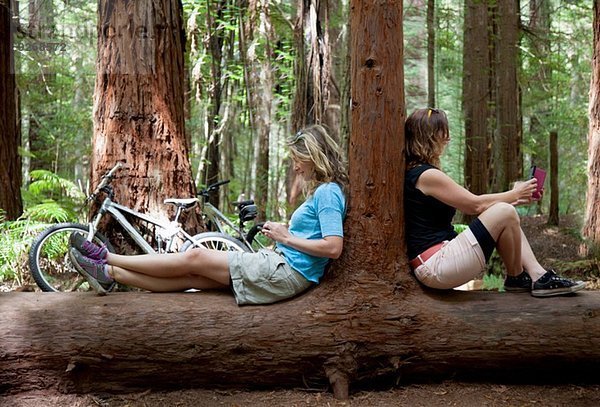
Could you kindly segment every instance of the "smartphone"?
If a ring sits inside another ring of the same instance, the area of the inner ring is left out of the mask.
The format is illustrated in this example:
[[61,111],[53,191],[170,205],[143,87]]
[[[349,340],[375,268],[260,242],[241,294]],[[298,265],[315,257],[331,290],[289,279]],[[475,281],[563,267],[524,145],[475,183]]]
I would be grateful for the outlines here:
[[533,166],[531,170],[531,177],[529,178],[536,178],[537,180],[537,186],[536,191],[532,194],[532,198],[535,200],[540,200],[542,195],[541,194],[546,176],[546,171],[543,169],[536,166]]

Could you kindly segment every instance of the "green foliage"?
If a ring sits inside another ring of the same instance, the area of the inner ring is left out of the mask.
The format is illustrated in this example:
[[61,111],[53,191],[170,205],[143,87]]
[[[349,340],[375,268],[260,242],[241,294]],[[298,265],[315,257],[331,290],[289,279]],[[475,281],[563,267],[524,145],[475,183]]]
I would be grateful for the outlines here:
[[5,221],[0,215],[0,282],[7,282],[11,281],[18,285],[23,285],[28,275],[27,255],[34,237],[49,225],[45,223],[34,222],[26,218],[22,218],[16,221]]
[[[279,139],[281,134],[288,130],[295,87],[295,65],[294,35],[291,25],[294,10],[291,2],[272,2],[268,5],[275,37],[268,45],[266,36],[259,34],[252,38],[241,38],[242,33],[247,34],[249,15],[247,7],[239,7],[237,2],[226,0],[212,3],[185,0],[183,4],[189,50],[186,56],[192,75],[192,96],[189,100],[190,115],[186,122],[186,128],[191,135],[192,147],[191,159],[194,170],[204,167],[208,164],[203,154],[214,129],[220,129],[221,151],[232,156],[232,163],[220,162],[221,178],[228,178],[232,181],[228,186],[229,196],[236,196],[244,192],[248,198],[254,197],[254,172],[252,163],[255,159],[255,145],[256,133],[252,126],[251,118],[256,119],[257,112],[250,112],[247,78],[251,69],[246,66],[245,57],[251,49],[259,63],[268,57],[273,77],[272,141],[270,150],[271,162],[269,185],[275,185],[277,180],[284,179],[284,168],[281,164],[286,145]],[[221,108],[217,115],[212,109],[215,101],[213,92],[217,84],[222,89]],[[211,46],[210,38],[219,39],[220,52],[216,52]],[[280,195],[271,188],[272,201],[278,200]],[[201,174],[195,177],[200,185],[204,182]],[[222,75],[216,79],[213,74],[216,69]],[[275,208],[277,204],[269,202],[268,207]]]
[[[521,42],[522,60],[520,79],[522,91],[522,100],[525,162],[524,169],[526,174],[531,164],[549,168],[548,159],[549,132],[554,131],[558,132],[559,154],[559,186],[560,196],[559,209],[561,213],[574,213],[581,216],[585,207],[586,183],[588,116],[587,110],[590,78],[591,56],[592,11],[590,3],[580,2],[563,3],[552,1],[545,4],[548,8],[549,21],[546,29],[541,28],[531,31],[525,31]],[[549,203],[549,197],[542,201],[544,211]]]
[[468,225],[466,224],[453,224],[453,227],[456,233],[460,234],[461,233],[468,228]]
[[28,275],[27,255],[32,242],[35,237],[52,223],[78,221],[83,209],[84,194],[77,187],[74,183],[46,170],[37,170],[30,173],[32,181],[26,189],[22,191],[25,209],[23,215],[16,221],[6,221],[4,216],[0,213],[0,282],[12,281],[18,285],[22,285]]
[[493,290],[503,292],[504,290],[504,277],[501,275],[491,274],[487,274],[483,276],[483,290]]
[[55,223],[56,222],[75,221],[82,213],[85,196],[74,183],[46,170],[37,170],[30,173],[32,181],[27,190],[23,191],[23,195],[25,210],[23,217],[34,221]]

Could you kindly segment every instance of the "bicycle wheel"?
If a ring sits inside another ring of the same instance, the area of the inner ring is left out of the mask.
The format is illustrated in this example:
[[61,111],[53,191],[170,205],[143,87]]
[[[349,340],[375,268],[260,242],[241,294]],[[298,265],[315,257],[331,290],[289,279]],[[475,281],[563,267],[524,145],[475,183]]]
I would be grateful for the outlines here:
[[[251,250],[239,240],[225,234],[218,232],[205,232],[193,236],[193,241],[209,249],[224,251],[231,251],[250,252]],[[194,247],[195,247],[190,241],[186,241],[179,251],[184,252]]]
[[[80,232],[84,235],[88,235],[88,227],[84,225],[75,223],[63,223],[49,227],[38,235],[34,241],[29,252],[29,265],[30,271],[36,283],[43,292],[92,291],[86,279],[79,274],[69,259],[68,252],[70,248],[69,243],[69,237],[74,232]],[[110,252],[115,251],[102,234],[96,234],[93,240],[97,245],[105,244]]]

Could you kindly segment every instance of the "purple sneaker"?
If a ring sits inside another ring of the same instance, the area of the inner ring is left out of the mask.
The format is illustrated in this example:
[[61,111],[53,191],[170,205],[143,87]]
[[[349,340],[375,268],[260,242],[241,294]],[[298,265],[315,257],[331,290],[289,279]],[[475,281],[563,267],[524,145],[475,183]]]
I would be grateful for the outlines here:
[[114,279],[109,276],[108,271],[108,266],[104,260],[96,260],[83,256],[76,248],[71,248],[69,254],[71,261],[80,274],[85,277],[91,286],[101,295],[105,295],[112,287],[114,283]]
[[107,255],[108,251],[105,245],[99,246],[89,241],[80,233],[76,232],[71,234],[69,242],[71,247],[75,248],[80,253],[86,257],[93,260],[106,260]]

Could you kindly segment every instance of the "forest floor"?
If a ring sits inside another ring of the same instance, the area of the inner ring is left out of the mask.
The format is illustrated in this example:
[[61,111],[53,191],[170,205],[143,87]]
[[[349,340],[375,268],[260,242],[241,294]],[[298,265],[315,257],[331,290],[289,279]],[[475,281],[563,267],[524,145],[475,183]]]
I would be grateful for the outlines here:
[[[153,392],[149,388],[146,392],[120,395],[96,394],[79,395],[42,392],[32,392],[0,397],[0,405],[8,407],[127,407],[172,406],[185,407],[226,406],[230,407],[311,406],[335,407],[346,406],[567,406],[600,406],[600,384],[570,384],[560,385],[481,383],[446,381],[441,383],[400,385],[387,390],[367,391],[363,390],[352,393],[349,401],[337,401],[330,391],[317,392],[300,389],[264,391],[222,390],[184,390],[168,392]],[[586,279],[589,289],[600,290],[600,275],[598,262],[585,259],[579,255],[580,246],[579,227],[572,218],[562,218],[560,227],[547,227],[544,216],[522,218],[522,225],[533,249],[541,263],[546,267],[553,267],[560,273],[573,278]]]

